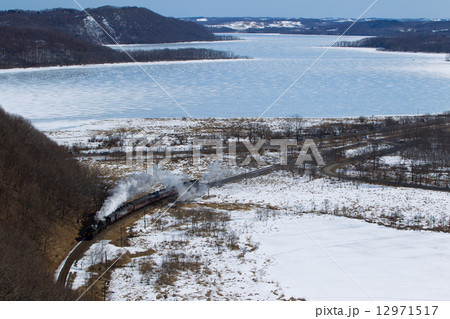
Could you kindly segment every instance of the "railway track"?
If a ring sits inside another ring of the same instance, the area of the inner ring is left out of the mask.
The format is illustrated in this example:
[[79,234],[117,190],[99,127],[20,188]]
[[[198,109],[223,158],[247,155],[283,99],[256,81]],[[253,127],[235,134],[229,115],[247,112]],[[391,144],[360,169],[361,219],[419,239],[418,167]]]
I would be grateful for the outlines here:
[[[58,275],[57,282],[62,285],[66,285],[67,278],[73,263],[77,260],[81,259],[92,244],[104,238],[109,232],[114,231],[119,227],[129,226],[132,219],[139,218],[148,211],[145,207],[144,209],[137,211],[107,228],[98,235],[91,241],[84,241],[75,246],[66,259]],[[369,180],[357,177],[350,176],[346,176],[336,173],[337,169],[344,166],[359,160],[363,157],[375,156],[371,153],[364,155],[344,160],[339,162],[331,163],[322,168],[323,174],[330,177],[356,181],[367,183],[382,184],[390,186],[394,186],[411,187],[449,192],[449,190],[431,186],[410,184],[401,184],[378,180]],[[206,183],[208,187],[219,187],[226,184],[237,182],[250,178],[253,178],[271,173],[273,171],[281,168],[281,165],[274,165],[259,169],[253,171]],[[370,131],[370,134],[386,133],[387,136],[378,140],[393,146],[391,149],[379,151],[378,156],[388,154],[395,151],[400,146],[394,142],[388,141],[402,135],[399,133],[393,133],[383,130]],[[350,137],[355,137],[364,136],[367,132],[360,132]],[[436,125],[438,127],[448,127],[448,123]],[[404,130],[410,129],[409,124],[402,128]],[[335,145],[340,145],[341,141]],[[361,143],[355,144],[360,145]]]
[[325,176],[346,180],[353,181],[357,181],[363,183],[382,185],[389,186],[404,187],[420,189],[437,191],[450,192],[450,189],[436,186],[426,185],[421,185],[409,183],[401,182],[401,183],[392,181],[376,179],[371,179],[355,176],[349,176],[344,174],[340,174],[335,172],[340,168],[353,163],[376,156],[384,156],[396,152],[401,145],[397,143],[391,141],[387,141],[383,140],[384,143],[392,146],[392,148],[385,150],[378,151],[347,159],[339,162],[331,163],[327,165],[322,168],[322,172]]
[[[141,209],[111,225],[96,236],[93,240],[87,241],[82,241],[77,244],[68,255],[64,263],[59,272],[56,282],[62,286],[66,286],[68,276],[73,263],[82,258],[91,245],[103,239],[108,233],[116,231],[121,227],[126,227],[146,213],[148,212],[148,207]],[[265,175],[279,168],[281,165],[274,165],[255,170],[223,179],[207,183],[207,187],[219,187],[226,184],[237,182],[250,178],[254,178],[260,176]],[[161,203],[159,202],[154,204]]]
[[219,187],[225,184],[237,182],[250,178],[254,178],[260,176],[268,174],[275,170],[280,168],[281,166],[277,164],[273,165],[259,169],[253,170],[254,171],[244,173],[220,180],[207,183],[208,187]]

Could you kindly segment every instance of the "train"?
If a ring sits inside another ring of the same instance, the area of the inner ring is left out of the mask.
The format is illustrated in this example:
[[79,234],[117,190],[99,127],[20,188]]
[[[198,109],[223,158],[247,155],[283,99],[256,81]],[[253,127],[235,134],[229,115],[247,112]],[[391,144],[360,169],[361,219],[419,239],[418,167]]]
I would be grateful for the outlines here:
[[[110,225],[143,208],[152,204],[171,197],[178,196],[179,192],[175,186],[172,186],[153,192],[122,205],[102,220],[96,222],[89,226],[79,240],[91,240],[99,233]],[[199,189],[199,180],[190,180],[183,183],[186,188],[191,188],[197,192]]]

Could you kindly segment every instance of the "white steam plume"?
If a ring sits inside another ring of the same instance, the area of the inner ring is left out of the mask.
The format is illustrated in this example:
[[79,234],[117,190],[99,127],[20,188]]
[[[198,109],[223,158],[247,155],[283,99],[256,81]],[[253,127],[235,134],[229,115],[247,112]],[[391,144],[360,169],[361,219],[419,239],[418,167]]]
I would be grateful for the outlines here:
[[132,199],[138,194],[150,191],[151,189],[157,182],[154,177],[150,175],[145,172],[141,173],[133,173],[123,180],[120,181],[112,192],[112,195],[107,198],[103,204],[101,208],[95,215],[96,220],[104,220],[106,216],[107,216],[113,212],[122,204],[128,200]]
[[[188,176],[178,176],[168,171],[161,170],[156,166],[152,168],[152,175],[146,172],[134,173],[119,182],[111,194],[106,200],[99,211],[97,212],[95,217],[97,221],[102,220],[107,216],[114,212],[119,206],[140,194],[150,192],[155,185],[160,184],[164,185],[167,188],[175,187],[177,190],[182,200],[188,200],[197,196],[199,191],[204,191],[198,189],[198,186],[193,188],[191,184],[184,185],[183,180],[189,180]],[[207,182],[221,178],[225,175],[225,171],[221,168],[221,164],[218,161],[211,164],[207,173],[202,176]]]
[[209,165],[208,170],[207,172],[203,174],[202,179],[206,182],[211,182],[219,180],[224,178],[230,173],[227,169],[222,168],[221,161],[215,161]]
[[106,200],[99,211],[97,212],[95,217],[97,221],[102,220],[116,210],[119,206],[128,201],[143,193],[150,192],[155,185],[160,184],[167,188],[176,187],[177,191],[181,194],[185,192],[187,188],[183,183],[183,178],[186,179],[186,177],[182,177],[172,174],[171,172],[162,170],[154,166],[152,174],[148,174],[147,172],[134,173],[119,182],[111,194]]
[[198,186],[196,187],[190,184],[185,184],[182,182],[190,180],[189,176],[185,175],[181,177],[173,174],[170,172],[158,169],[153,169],[153,175],[157,178],[160,183],[164,184],[167,188],[175,187],[177,191],[179,196],[178,200],[183,201],[189,200],[194,198],[198,196],[199,191]]

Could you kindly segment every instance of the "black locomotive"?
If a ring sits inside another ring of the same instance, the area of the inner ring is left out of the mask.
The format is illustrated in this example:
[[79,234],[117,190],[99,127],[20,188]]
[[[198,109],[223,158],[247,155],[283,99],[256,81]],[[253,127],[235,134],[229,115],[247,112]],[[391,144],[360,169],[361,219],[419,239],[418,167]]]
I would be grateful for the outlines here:
[[[78,240],[91,240],[99,233],[106,228],[111,224],[119,220],[124,218],[128,215],[134,212],[161,200],[179,195],[179,190],[175,187],[170,187],[151,193],[122,205],[113,212],[104,218],[105,219],[94,223],[86,229],[83,235]],[[185,188],[190,189],[197,191],[199,190],[199,180],[191,180],[183,183]]]

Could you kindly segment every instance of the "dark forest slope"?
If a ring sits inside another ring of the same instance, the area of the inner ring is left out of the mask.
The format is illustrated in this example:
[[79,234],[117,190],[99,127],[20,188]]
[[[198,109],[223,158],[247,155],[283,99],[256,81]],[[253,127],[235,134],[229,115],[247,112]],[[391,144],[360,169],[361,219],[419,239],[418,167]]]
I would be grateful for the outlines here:
[[100,44],[114,44],[114,41],[101,29],[103,28],[121,44],[182,42],[197,41],[208,41],[216,39],[214,34],[203,26],[192,22],[165,17],[145,8],[131,7],[116,7],[106,6],[87,10],[94,19],[102,25],[100,26],[84,12],[73,9],[57,9],[41,11],[33,11],[11,10],[0,12],[0,26],[8,26],[57,32],[80,38]]
[[189,48],[173,50],[135,51],[131,52],[133,59],[124,52],[120,50],[116,50],[78,38],[56,32],[34,29],[25,29],[21,28],[0,26],[0,69],[69,65],[99,64],[108,63],[126,63],[135,60],[140,62],[163,61],[191,60],[212,59],[221,59],[236,58],[232,53],[213,50]]
[[432,36],[424,35],[402,35],[404,36],[388,37],[381,37],[365,38],[361,40],[352,42],[341,42],[337,44],[337,46],[344,47],[365,47],[376,48],[382,50],[391,51],[414,52],[439,53],[450,53],[450,36],[442,36],[436,35]]
[[0,27],[0,68],[28,67],[39,66],[105,63],[114,59],[118,58],[118,52],[103,46],[97,45],[82,39],[77,39],[67,35],[54,32],[50,32],[41,30],[25,29],[13,27]]
[[0,108],[0,281],[0,300],[57,300],[74,298],[71,293],[53,284],[53,273],[58,265],[64,258],[68,248],[74,243],[83,218],[100,207],[106,195],[106,187],[97,174],[74,159],[65,148],[58,146],[21,117],[10,115]]

